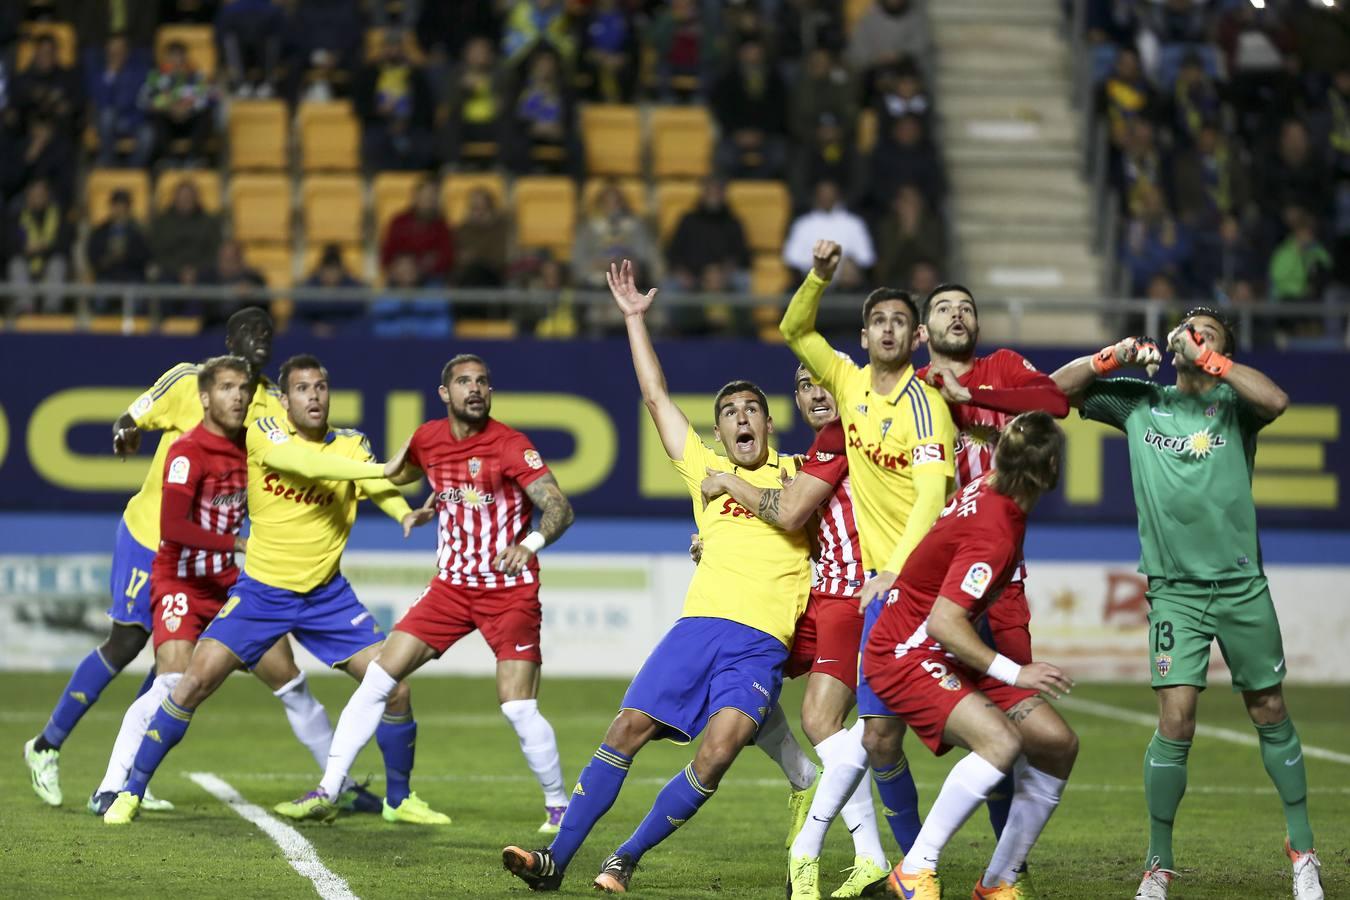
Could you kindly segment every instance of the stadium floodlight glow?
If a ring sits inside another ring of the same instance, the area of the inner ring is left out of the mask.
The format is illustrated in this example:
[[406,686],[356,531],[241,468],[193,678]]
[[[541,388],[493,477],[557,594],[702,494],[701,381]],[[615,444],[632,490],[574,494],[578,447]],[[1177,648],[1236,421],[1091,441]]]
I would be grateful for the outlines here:
[[1265,0],[1251,0],[1252,6],[1257,9],[1265,9]]

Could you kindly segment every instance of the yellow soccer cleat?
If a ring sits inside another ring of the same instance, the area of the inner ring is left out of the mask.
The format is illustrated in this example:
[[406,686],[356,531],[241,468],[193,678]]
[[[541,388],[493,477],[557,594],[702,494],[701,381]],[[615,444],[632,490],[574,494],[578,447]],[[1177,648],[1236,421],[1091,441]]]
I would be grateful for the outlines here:
[[821,770],[817,766],[817,776],[806,789],[789,791],[788,804],[790,821],[788,834],[785,843],[785,849],[790,850],[796,837],[803,827],[820,780]]
[[923,869],[915,874],[903,873],[900,864],[893,869],[888,877],[888,885],[894,895],[906,900],[941,900],[941,885],[935,869]]
[[875,895],[885,891],[889,868],[879,865],[868,856],[856,856],[852,867],[846,870],[849,874],[844,883],[831,894],[831,898],[851,898]]
[[433,810],[413,792],[409,794],[397,807],[390,806],[387,797],[383,803],[382,816],[388,822],[399,822],[422,825],[450,825],[452,820],[449,816]]
[[537,833],[544,835],[555,835],[559,833],[561,825],[567,807],[565,804],[560,806],[550,806],[546,805],[546,818],[543,824],[538,828]]
[[123,825],[131,823],[137,816],[141,805],[141,798],[127,791],[121,791],[116,799],[103,816],[104,824],[115,825]]
[[787,900],[820,900],[819,881],[819,857],[803,857],[790,858],[787,880]]
[[329,799],[321,788],[310,792],[293,801],[287,801],[276,804],[273,808],[274,812],[286,818],[294,820],[314,820],[326,823],[330,823],[338,817],[339,807]]

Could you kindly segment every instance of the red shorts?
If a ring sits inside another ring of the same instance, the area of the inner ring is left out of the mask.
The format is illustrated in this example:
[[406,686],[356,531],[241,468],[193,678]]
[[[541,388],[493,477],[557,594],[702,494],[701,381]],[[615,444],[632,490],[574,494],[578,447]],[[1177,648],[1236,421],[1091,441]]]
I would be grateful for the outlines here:
[[809,596],[807,608],[797,623],[789,659],[784,670],[786,677],[794,678],[807,673],[821,673],[834,677],[856,692],[858,672],[858,651],[863,625],[863,615],[859,612],[857,598],[820,593],[813,590]]
[[461,639],[476,630],[480,631],[499,661],[519,659],[542,663],[540,644],[542,614],[538,583],[510,587],[488,588],[453,585],[437,577],[428,587],[393,629],[413,636],[435,649],[438,656]]
[[195,643],[201,633],[215,617],[227,599],[229,589],[234,585],[239,573],[236,567],[220,575],[180,578],[173,574],[162,574],[152,571],[151,587],[153,647],[157,649],[164,642],[180,640]]
[[1012,582],[1007,585],[1001,594],[987,609],[986,616],[995,650],[1021,666],[1033,662],[1031,640],[1029,628],[1030,612],[1022,582]]

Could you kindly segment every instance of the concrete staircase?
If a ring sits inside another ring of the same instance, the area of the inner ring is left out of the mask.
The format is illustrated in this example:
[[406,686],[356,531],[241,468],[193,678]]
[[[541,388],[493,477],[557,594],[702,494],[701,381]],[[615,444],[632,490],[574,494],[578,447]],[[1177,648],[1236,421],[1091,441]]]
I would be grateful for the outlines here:
[[[1071,105],[1071,51],[1061,34],[1059,0],[929,0],[928,11],[937,46],[936,97],[942,119],[940,139],[953,188],[949,209],[954,228],[955,271],[968,281],[977,298],[1014,297],[1075,300],[1101,297],[1103,262],[1091,249],[1091,192],[1081,176],[1082,144],[1080,117]],[[1008,316],[991,308],[981,316],[982,332],[991,341],[1015,337],[1024,344],[1099,341],[1102,328],[1099,314],[1046,311],[1025,314],[1015,330]]]

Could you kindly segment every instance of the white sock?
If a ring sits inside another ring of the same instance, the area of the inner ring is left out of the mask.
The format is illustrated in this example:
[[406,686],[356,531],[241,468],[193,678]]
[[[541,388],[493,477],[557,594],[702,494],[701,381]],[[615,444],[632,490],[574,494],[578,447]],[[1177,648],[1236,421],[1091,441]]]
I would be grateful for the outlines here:
[[1021,757],[1014,770],[1015,789],[1007,821],[983,879],[986,888],[996,886],[1000,880],[1012,884],[1018,880],[1018,872],[1045,826],[1058,805],[1067,782],[1030,766],[1025,757]]
[[346,783],[348,774],[357,756],[374,735],[385,712],[385,702],[399,682],[372,661],[367,668],[364,678],[342,711],[324,765],[325,771],[319,787],[331,798],[337,797]]
[[515,730],[528,765],[543,789],[546,806],[565,806],[569,800],[564,785],[560,756],[554,731],[552,727],[539,711],[536,699],[507,701],[501,704],[501,710]]
[[[296,738],[308,749],[321,770],[325,768],[333,737],[333,730],[325,707],[311,692],[305,675],[302,671],[297,677],[273,693],[281,702]],[[343,791],[353,783],[349,778],[342,786]]]
[[119,791],[123,789],[147,728],[155,713],[182,677],[181,672],[157,676],[150,688],[131,705],[126,712],[113,747],[106,772],[96,792]]
[[[872,792],[872,780],[865,770],[863,775],[858,784],[839,814],[853,838],[856,857],[870,858],[879,868],[886,870],[890,868],[881,841]],[[850,731],[861,741],[865,720],[859,719]]]
[[805,790],[813,784],[818,776],[816,765],[807,755],[791,730],[780,704],[776,704],[759,728],[754,743],[781,768],[795,792]]
[[936,869],[941,852],[952,836],[987,798],[989,793],[1007,775],[972,751],[952,768],[927,816],[917,837],[902,863],[902,871],[906,874],[916,874],[921,869]]
[[842,729],[814,746],[822,762],[823,771],[802,829],[794,840],[791,849],[791,858],[818,858],[829,827],[859,783],[866,770],[867,755],[858,736],[850,731]]

